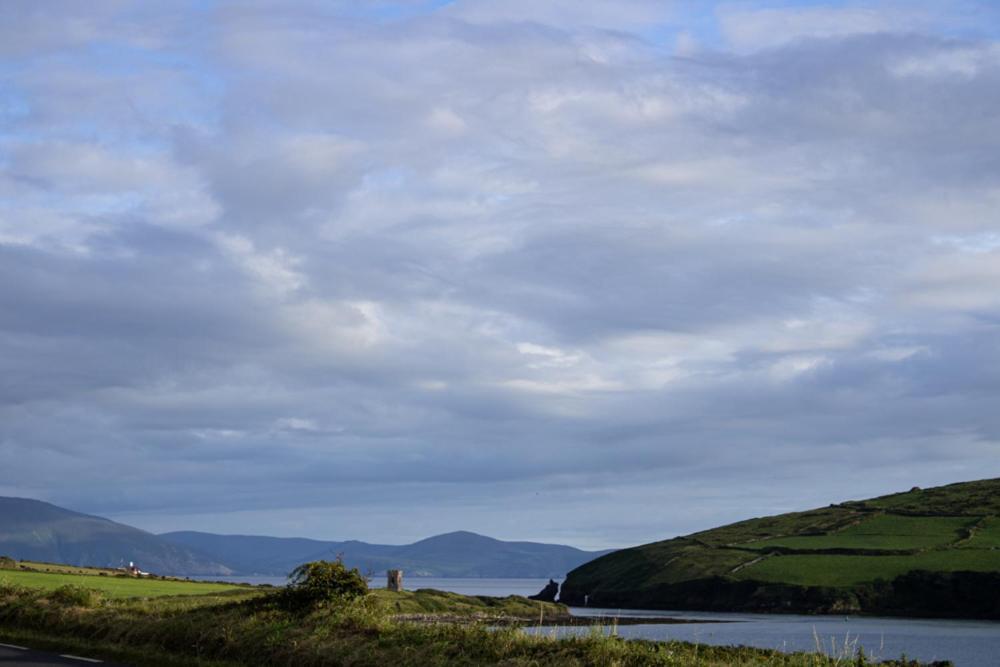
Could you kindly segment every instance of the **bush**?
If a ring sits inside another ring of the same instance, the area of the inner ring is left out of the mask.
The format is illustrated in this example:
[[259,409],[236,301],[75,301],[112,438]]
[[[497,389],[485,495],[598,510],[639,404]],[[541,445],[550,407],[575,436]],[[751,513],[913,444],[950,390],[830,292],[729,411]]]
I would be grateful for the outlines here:
[[17,569],[18,564],[16,560],[10,557],[6,556],[0,556],[0,569]]
[[0,576],[0,598],[7,597],[17,598],[33,596],[37,594],[37,589],[31,589],[25,586],[11,582]]
[[290,584],[281,594],[292,608],[302,610],[310,609],[326,603],[335,602],[348,602],[365,596],[368,592],[367,582],[357,568],[347,569],[339,557],[336,561],[317,561],[303,564],[294,569],[289,576]]
[[90,608],[98,606],[103,601],[103,596],[101,592],[96,590],[77,585],[64,585],[54,590],[47,596],[50,600],[63,605]]

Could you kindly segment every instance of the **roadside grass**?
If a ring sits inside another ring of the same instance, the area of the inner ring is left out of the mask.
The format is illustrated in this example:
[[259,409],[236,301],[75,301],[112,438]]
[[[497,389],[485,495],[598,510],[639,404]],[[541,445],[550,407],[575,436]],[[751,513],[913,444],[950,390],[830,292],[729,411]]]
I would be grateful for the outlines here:
[[236,590],[242,587],[225,584],[165,579],[137,578],[130,577],[70,574],[4,569],[0,571],[0,585],[4,582],[46,590],[53,590],[68,585],[81,586],[97,590],[108,597],[117,598],[198,595]]
[[110,662],[147,667],[239,667],[240,663],[229,661],[199,659],[194,657],[161,652],[149,646],[137,647],[121,644],[110,644],[85,638],[62,635],[58,636],[41,631],[4,627],[0,627],[0,642],[29,647],[35,650],[57,653],[67,653]]
[[813,586],[845,587],[871,582],[877,579],[889,580],[913,570],[921,570],[945,572],[967,571],[980,572],[992,572],[1000,570],[1000,551],[964,549],[935,550],[910,556],[790,555],[773,556],[741,570],[733,576],[739,579]]
[[138,665],[198,665],[205,667],[272,664],[276,665],[378,667],[389,665],[429,667],[495,665],[510,667],[600,666],[637,667],[646,665],[720,667],[854,667],[872,664],[852,654],[831,656],[820,653],[783,654],[776,651],[739,647],[720,647],[677,642],[627,641],[598,630],[582,637],[557,638],[531,635],[513,628],[492,629],[485,624],[417,624],[393,620],[373,594],[349,603],[328,603],[305,613],[292,613],[262,597],[180,608],[173,605],[192,598],[162,598],[154,600],[112,600],[93,608],[80,608],[37,588],[0,586],[0,636],[36,647],[70,649]]
[[752,542],[743,546],[750,548],[783,547],[799,549],[822,549],[843,548],[880,550],[924,549],[943,546],[957,541],[961,536],[960,531],[976,521],[968,517],[923,517],[881,514],[870,517],[855,525],[850,526],[840,531],[822,535],[780,537]]

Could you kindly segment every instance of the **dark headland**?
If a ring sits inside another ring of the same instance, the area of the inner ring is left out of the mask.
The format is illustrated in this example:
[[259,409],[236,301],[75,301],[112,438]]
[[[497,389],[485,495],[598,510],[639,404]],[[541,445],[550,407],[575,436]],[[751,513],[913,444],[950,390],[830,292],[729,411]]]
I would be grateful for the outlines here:
[[1000,619],[1000,478],[913,490],[863,501],[850,501],[811,510],[748,520],[693,534],[617,551],[570,571],[559,595],[562,603],[600,607],[762,612],[864,614],[930,617]]

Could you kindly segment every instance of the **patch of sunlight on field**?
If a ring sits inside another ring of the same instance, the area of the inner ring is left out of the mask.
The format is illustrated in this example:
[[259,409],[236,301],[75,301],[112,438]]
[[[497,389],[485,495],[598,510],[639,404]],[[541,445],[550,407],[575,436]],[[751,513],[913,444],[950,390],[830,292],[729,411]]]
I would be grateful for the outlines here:
[[47,590],[53,590],[65,585],[75,585],[95,589],[115,598],[176,596],[179,595],[200,595],[232,590],[241,588],[230,584],[109,576],[101,576],[10,570],[0,570],[0,583],[8,583]]
[[107,575],[112,575],[118,572],[110,568],[103,568],[79,566],[75,566],[63,564],[31,561],[19,561],[19,565],[22,569],[26,568],[32,571],[39,572],[50,572],[68,574],[82,574],[99,575],[102,571]]

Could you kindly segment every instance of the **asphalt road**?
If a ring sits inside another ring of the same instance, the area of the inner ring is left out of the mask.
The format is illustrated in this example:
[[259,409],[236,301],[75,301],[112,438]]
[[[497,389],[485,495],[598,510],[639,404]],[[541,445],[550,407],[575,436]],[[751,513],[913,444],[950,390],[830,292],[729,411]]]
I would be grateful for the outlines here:
[[76,667],[85,667],[89,665],[101,665],[105,667],[124,667],[120,665],[82,656],[74,656],[70,654],[58,654],[41,652],[12,644],[0,643],[0,666],[5,667],[23,666],[28,667],[50,667],[72,665]]

